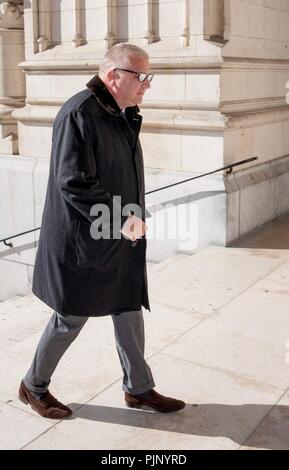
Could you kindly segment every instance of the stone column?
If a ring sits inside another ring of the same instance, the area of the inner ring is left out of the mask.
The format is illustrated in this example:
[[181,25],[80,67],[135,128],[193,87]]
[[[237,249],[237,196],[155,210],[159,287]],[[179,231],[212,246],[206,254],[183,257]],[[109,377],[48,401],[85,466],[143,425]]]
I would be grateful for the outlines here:
[[51,41],[51,21],[50,8],[50,4],[49,0],[38,0],[38,31],[39,37],[37,38],[37,42],[39,45],[39,52],[42,52],[49,48]]
[[117,41],[116,32],[117,26],[117,4],[116,0],[107,0],[106,5],[106,19],[107,29],[105,37],[106,47],[108,49],[114,45]]
[[204,39],[210,41],[218,43],[225,45],[227,41],[225,37],[225,0],[204,0]]
[[85,6],[83,0],[74,0],[74,19],[75,35],[73,39],[73,43],[74,42],[76,47],[83,46],[86,42],[84,36],[83,38],[82,23],[82,18],[84,14],[84,10]]
[[144,38],[147,44],[151,44],[155,42],[160,41],[160,39],[157,32],[158,25],[156,24],[158,21],[157,14],[156,16],[156,11],[159,5],[159,0],[147,0],[146,11],[146,30]]
[[24,106],[25,86],[25,77],[22,71],[19,70],[18,65],[24,58],[24,34],[23,11],[23,1],[11,2],[0,1],[0,55],[1,59],[0,64],[0,154],[18,154],[17,120],[12,116],[12,112],[17,108]]
[[188,47],[190,44],[190,0],[184,0],[183,13],[183,27],[184,25],[183,31],[181,37],[181,43],[184,47]]

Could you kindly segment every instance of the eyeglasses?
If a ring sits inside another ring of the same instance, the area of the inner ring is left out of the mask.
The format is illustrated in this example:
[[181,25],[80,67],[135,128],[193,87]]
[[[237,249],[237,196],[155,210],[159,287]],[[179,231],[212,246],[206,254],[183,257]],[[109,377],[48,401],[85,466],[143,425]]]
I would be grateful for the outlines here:
[[118,71],[116,70],[127,72],[135,75],[141,83],[146,81],[147,79],[150,83],[154,77],[154,74],[150,73],[148,74],[144,73],[140,73],[133,71],[121,68],[116,68],[112,70],[114,71]]

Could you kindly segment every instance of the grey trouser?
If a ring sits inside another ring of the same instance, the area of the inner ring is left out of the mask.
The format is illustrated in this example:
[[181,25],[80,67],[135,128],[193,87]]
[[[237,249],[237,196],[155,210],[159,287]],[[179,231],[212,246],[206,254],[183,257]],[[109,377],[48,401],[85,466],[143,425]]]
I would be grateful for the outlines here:
[[[70,345],[78,335],[88,319],[88,317],[84,317],[68,315],[64,315],[54,312],[39,342],[32,364],[26,376],[23,380],[25,385],[33,394],[36,397],[47,390],[53,373],[58,363],[63,355]],[[142,310],[124,312],[118,315],[112,315],[114,326],[116,345],[124,376],[123,381],[123,390],[133,394],[140,394],[149,390],[155,386],[150,368],[144,358],[144,324]]]

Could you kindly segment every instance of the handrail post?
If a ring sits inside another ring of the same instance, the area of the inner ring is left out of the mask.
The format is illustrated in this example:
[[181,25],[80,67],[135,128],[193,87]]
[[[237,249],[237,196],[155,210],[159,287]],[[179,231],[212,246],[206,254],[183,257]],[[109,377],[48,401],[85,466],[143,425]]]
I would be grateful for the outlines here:
[[3,240],[4,245],[9,246],[7,247],[13,248],[13,243],[12,242],[8,242],[5,240]]
[[34,232],[41,229],[41,227],[37,227],[37,228],[29,230],[25,232],[20,233],[7,237],[6,237],[1,240],[0,239],[0,243],[4,243],[4,245],[9,246],[11,248],[13,248],[13,244],[12,242],[8,242],[6,241],[26,234]]

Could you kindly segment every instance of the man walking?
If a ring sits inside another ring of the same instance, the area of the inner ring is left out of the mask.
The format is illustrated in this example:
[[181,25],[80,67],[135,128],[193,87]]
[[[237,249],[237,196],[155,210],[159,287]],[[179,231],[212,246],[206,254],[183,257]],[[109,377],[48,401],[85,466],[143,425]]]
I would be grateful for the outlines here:
[[[161,412],[178,411],[186,405],[183,401],[165,397],[157,393],[151,371],[144,357],[144,330],[142,306],[150,310],[147,288],[146,259],[144,176],[142,153],[138,137],[141,125],[141,118],[138,107],[153,77],[150,71],[148,56],[142,49],[127,43],[121,43],[111,48],[105,56],[100,66],[99,74],[88,83],[86,89],[76,94],[63,105],[54,122],[50,171],[34,274],[33,293],[54,310],[53,314],[40,340],[31,366],[20,385],[19,398],[42,416],[57,419],[69,416],[73,411],[53,397],[48,390],[51,377],[62,356],[79,333],[89,317],[111,315],[114,325],[116,344],[124,376],[123,387],[127,406],[135,408],[147,406]],[[105,237],[97,236],[101,225],[96,217],[103,206],[110,212],[106,222]]]

